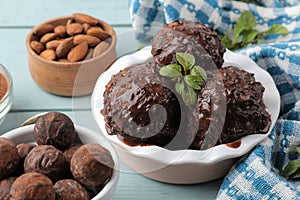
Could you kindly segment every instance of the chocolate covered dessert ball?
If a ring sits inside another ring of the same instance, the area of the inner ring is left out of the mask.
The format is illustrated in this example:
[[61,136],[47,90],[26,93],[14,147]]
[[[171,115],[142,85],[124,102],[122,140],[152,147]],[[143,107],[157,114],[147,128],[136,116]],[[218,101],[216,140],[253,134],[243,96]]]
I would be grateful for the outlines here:
[[85,144],[78,149],[73,155],[71,159],[70,169],[74,178],[78,181],[84,185],[88,187],[95,187],[100,186],[104,184],[109,180],[112,175],[114,166],[114,162],[110,153],[108,150],[98,144]]
[[218,36],[217,32],[214,31],[212,27],[206,25],[199,22],[194,22],[190,21],[180,20],[167,25],[160,30],[154,37],[152,40],[152,48],[151,52],[155,59],[156,63],[167,65],[165,64],[176,63],[175,53],[190,53],[194,55],[196,59],[196,64],[204,68],[204,69],[213,70],[221,67],[224,61],[223,59],[223,55],[226,50]]
[[12,186],[10,192],[10,196],[11,194],[10,200],[55,200],[55,193],[53,185],[50,179],[44,175],[39,173],[25,173],[16,179]]
[[3,138],[5,137],[0,137],[0,180],[1,180],[6,177],[13,174],[15,172],[19,165],[20,159],[20,155],[19,157],[18,151],[13,141],[9,139]]
[[54,188],[56,195],[56,200],[70,200],[74,199],[79,200],[89,200],[89,195],[87,191],[81,184],[76,181],[72,179],[63,179],[65,180],[60,180],[55,183]]
[[36,142],[40,145],[52,145],[57,148],[61,150],[63,150],[67,148],[74,142],[76,137],[76,133],[74,125],[71,119],[66,115],[62,113],[58,112],[50,112],[40,117],[39,118],[35,124],[35,126],[33,132],[34,138]]
[[68,171],[68,166],[69,166],[62,152],[50,145],[39,145],[31,150],[25,159],[24,164],[24,170],[26,173],[31,172],[37,172],[45,175],[54,181],[64,178]]
[[3,200],[9,200],[10,196],[10,191],[11,187],[16,179],[18,177],[14,176],[13,177],[9,177],[4,179],[1,181],[0,182],[0,199]]
[[31,150],[37,146],[38,145],[27,143],[21,143],[17,145],[18,153],[22,161],[24,161],[25,158]]
[[177,132],[180,124],[180,104],[176,96],[174,88],[174,83],[168,78],[160,76],[158,72],[160,68],[154,61],[125,68],[117,74],[112,76],[111,81],[106,85],[106,89],[104,93],[104,108],[102,112],[104,116],[106,124],[106,129],[109,135],[117,134],[118,137],[127,144],[132,146],[139,145],[152,144],[160,146],[164,146],[170,142],[173,139]]
[[80,146],[78,145],[70,147],[63,152],[63,154],[67,162],[70,163],[72,157],[75,151],[80,148],[81,144]]
[[[208,80],[204,88],[200,92],[198,96],[198,109],[195,110],[193,114],[194,119],[199,120],[196,136],[191,146],[194,149],[206,149],[216,145],[232,142],[244,136],[252,134],[262,134],[268,132],[271,122],[271,117],[267,110],[263,100],[263,93],[265,89],[261,83],[256,81],[253,74],[236,67],[231,66],[212,72],[212,78]],[[196,120],[191,120],[191,122]]]

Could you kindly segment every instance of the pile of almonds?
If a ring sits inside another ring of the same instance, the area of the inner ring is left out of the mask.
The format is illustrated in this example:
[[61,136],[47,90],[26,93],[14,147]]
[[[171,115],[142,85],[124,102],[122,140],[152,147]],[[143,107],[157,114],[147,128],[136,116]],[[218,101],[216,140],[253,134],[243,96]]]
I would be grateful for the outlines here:
[[33,31],[33,39],[30,43],[31,48],[39,55],[44,58],[48,60],[62,62],[75,62],[90,59],[97,56],[101,54],[109,47],[111,35],[106,31],[104,30],[99,21],[95,18],[91,16],[84,14],[79,13],[75,13],[65,24],[55,26],[49,23],[42,24],[37,27]]

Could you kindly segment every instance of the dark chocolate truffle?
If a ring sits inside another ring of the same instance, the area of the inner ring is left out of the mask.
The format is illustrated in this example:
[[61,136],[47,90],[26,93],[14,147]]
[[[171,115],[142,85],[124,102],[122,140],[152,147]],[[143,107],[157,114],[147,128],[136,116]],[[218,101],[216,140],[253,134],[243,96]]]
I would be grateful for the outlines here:
[[53,185],[50,179],[44,175],[39,173],[25,173],[16,179],[12,186],[10,192],[10,196],[11,194],[10,200],[55,200],[55,193]]
[[24,161],[25,158],[31,150],[37,146],[38,145],[27,143],[21,143],[17,145],[18,153],[22,161]]
[[192,149],[206,149],[219,144],[229,143],[241,138],[241,137],[252,134],[263,134],[268,132],[271,122],[271,117],[267,110],[263,100],[263,93],[265,89],[261,83],[256,81],[253,74],[239,68],[230,66],[212,72],[212,78],[208,80],[204,88],[200,92],[198,96],[198,108],[193,112],[193,117],[199,120],[197,134],[191,146]]
[[72,157],[75,151],[80,148],[81,144],[80,146],[78,145],[70,147],[63,152],[63,154],[67,162],[70,163]]
[[129,67],[112,76],[111,80],[106,86],[106,90],[104,94],[104,108],[103,112],[106,124],[106,129],[109,134],[117,134],[119,138],[127,144],[132,146],[139,145],[152,144],[160,146],[164,146],[170,142],[173,139],[177,132],[180,124],[180,104],[174,92],[174,82],[169,81],[171,79],[160,76],[158,72],[160,68],[155,62],[148,62],[150,63],[141,64]]
[[93,187],[100,186],[104,184],[109,180],[113,173],[114,166],[114,162],[110,153],[108,150],[98,144],[85,144],[78,149],[73,155],[71,159],[70,169],[75,179],[84,185],[88,187]]
[[13,174],[15,172],[19,165],[20,159],[16,146],[12,140],[4,138],[5,137],[0,137],[0,180],[1,180],[6,177]]
[[50,145],[40,145],[31,150],[25,159],[24,164],[24,170],[26,173],[31,172],[37,172],[45,175],[54,181],[64,178],[68,171],[68,166],[69,166],[62,152]]
[[190,53],[194,55],[196,59],[196,64],[202,67],[207,70],[213,70],[221,67],[224,61],[223,59],[223,55],[226,50],[218,36],[217,32],[214,31],[212,27],[206,25],[199,22],[194,22],[190,21],[180,20],[167,25],[163,28],[156,34],[152,40],[152,48],[151,52],[155,59],[156,63],[167,65],[165,64],[176,63],[175,53]]
[[34,138],[36,142],[40,145],[52,145],[57,148],[61,150],[63,150],[67,148],[74,142],[76,137],[76,133],[74,125],[71,119],[66,115],[62,113],[58,112],[50,112],[40,117],[39,118],[35,124],[35,126],[33,132]]
[[9,200],[10,196],[10,191],[11,187],[16,179],[18,177],[14,176],[13,177],[9,177],[0,181],[0,199],[3,200]]
[[74,200],[72,199],[81,200],[89,200],[89,195],[87,191],[81,184],[76,181],[72,179],[63,179],[65,180],[60,180],[55,183],[54,187],[56,195],[56,200]]

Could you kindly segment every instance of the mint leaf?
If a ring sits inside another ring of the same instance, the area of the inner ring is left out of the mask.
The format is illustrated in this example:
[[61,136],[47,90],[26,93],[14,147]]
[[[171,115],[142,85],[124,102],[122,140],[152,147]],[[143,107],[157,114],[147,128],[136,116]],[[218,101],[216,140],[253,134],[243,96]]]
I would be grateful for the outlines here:
[[274,24],[276,25],[273,25],[270,29],[265,32],[265,34],[276,34],[287,35],[288,33],[288,32],[287,28],[279,24]]
[[182,98],[185,103],[187,106],[191,106],[195,104],[196,102],[197,97],[197,93],[195,92],[193,88],[189,87],[185,87],[184,93],[182,94]]
[[242,27],[243,27],[243,30],[250,30],[255,27],[256,27],[257,23],[256,22],[255,16],[249,11],[244,11],[241,15],[239,19],[237,24]]
[[205,83],[205,82],[201,77],[197,76],[190,75],[186,75],[185,77],[184,75],[184,80],[187,85],[196,90],[200,90],[202,85],[206,84]]
[[189,69],[195,64],[195,58],[192,54],[186,53],[176,53],[176,59],[183,68],[184,70],[184,74],[187,74]]
[[207,79],[207,75],[206,71],[201,67],[199,66],[195,66],[190,70],[190,74],[194,76],[198,76],[201,77],[205,82]]
[[292,151],[290,151],[290,154],[293,155],[298,153],[299,155],[300,151],[300,147],[296,147],[296,149]]
[[160,75],[172,78],[177,78],[181,76],[182,75],[181,71],[181,67],[179,65],[175,64],[171,64],[166,66],[165,66],[160,69],[159,72]]
[[229,37],[225,32],[224,36],[220,36],[220,38],[222,42],[226,48],[231,49],[235,46],[234,45],[231,39],[230,37],[229,39]]
[[184,82],[176,82],[175,86],[176,92],[180,94],[181,96],[183,94],[185,89],[185,85]]
[[253,30],[248,31],[244,33],[242,41],[242,45],[246,45],[252,42],[258,34],[259,32],[257,30],[253,29]]
[[295,173],[294,172],[291,178],[296,179],[296,178],[300,178],[300,169],[299,167]]
[[285,177],[288,177],[294,174],[300,167],[300,160],[293,160],[291,161],[284,167],[283,174]]

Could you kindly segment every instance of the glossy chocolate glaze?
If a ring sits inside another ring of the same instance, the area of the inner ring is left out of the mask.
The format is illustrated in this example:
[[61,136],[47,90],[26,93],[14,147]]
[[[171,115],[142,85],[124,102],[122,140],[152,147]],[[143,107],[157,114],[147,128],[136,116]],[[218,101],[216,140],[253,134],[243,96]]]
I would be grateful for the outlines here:
[[193,149],[206,149],[219,144],[229,143],[241,138],[241,137],[252,134],[262,134],[268,132],[271,122],[271,117],[267,110],[263,100],[263,96],[264,88],[260,82],[255,81],[254,75],[244,70],[242,70],[236,67],[226,67],[212,72],[211,74],[213,78],[207,81],[206,85],[200,92],[198,96],[198,109],[194,110],[193,117],[200,120],[198,126],[198,130],[191,147]]
[[152,40],[152,50],[151,52],[155,59],[156,63],[167,65],[165,64],[176,63],[175,54],[179,52],[192,53],[196,58],[196,64],[201,66],[207,70],[213,70],[221,67],[223,63],[223,55],[226,49],[221,42],[219,38],[217,33],[210,27],[199,22],[184,21],[183,20],[179,21],[176,21],[171,24],[167,25],[163,28],[156,34]]
[[161,146],[164,146],[169,143],[176,134],[180,124],[180,105],[175,95],[170,88],[174,86],[174,82],[164,78],[158,74],[159,66],[154,62],[150,62],[143,64],[129,67],[112,76],[111,81],[107,84],[105,93],[104,94],[104,108],[103,113],[105,117],[106,127],[109,134],[117,134],[119,138],[129,145],[140,145],[153,144]]

